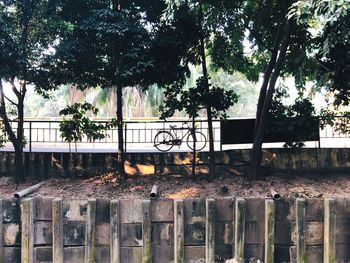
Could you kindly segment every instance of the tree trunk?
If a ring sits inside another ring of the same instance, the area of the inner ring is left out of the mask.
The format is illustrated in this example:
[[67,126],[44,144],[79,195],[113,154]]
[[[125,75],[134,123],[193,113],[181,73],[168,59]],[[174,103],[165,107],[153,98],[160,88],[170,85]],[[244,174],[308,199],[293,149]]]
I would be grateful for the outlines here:
[[260,118],[260,117],[264,103],[266,96],[267,89],[270,77],[275,66],[278,53],[279,47],[281,41],[282,33],[283,30],[285,25],[281,23],[276,37],[274,41],[274,46],[272,51],[270,60],[268,64],[264,73],[264,77],[263,82],[261,86],[258,102],[257,107],[255,124],[254,135],[254,139],[255,137],[258,129]]
[[[21,97],[19,92],[14,90],[15,93],[19,101],[16,106],[18,111],[18,122],[17,135],[13,132],[10,121],[7,114],[5,100],[5,96],[2,83],[0,78],[0,115],[8,138],[13,145],[15,152],[15,173],[14,175],[16,183],[24,182],[24,175],[25,169],[24,171],[23,154],[23,103],[24,95]],[[14,82],[12,88],[15,89]]]
[[119,176],[121,180],[125,180],[125,172],[124,165],[125,161],[124,150],[123,126],[123,115],[122,108],[123,104],[122,97],[122,89],[121,85],[118,84],[116,88],[117,90],[117,119],[118,139],[118,149],[117,164],[117,168]]
[[254,140],[251,156],[248,178],[250,180],[255,180],[257,177],[257,173],[260,166],[261,157],[262,153],[262,146],[264,134],[265,134],[267,117],[268,111],[270,107],[275,89],[275,85],[278,77],[289,45],[290,37],[292,33],[294,26],[294,21],[288,20],[279,46],[279,50],[277,59],[272,73],[270,76],[263,76],[269,79],[265,80],[269,83],[267,92],[265,100],[263,105],[258,123],[259,123]]
[[193,137],[192,135],[193,143],[192,160],[192,180],[195,181],[196,177],[196,171],[195,173],[196,165],[196,146],[195,129],[195,118],[193,115],[192,120],[192,127]]
[[[209,152],[209,179],[211,180],[215,178],[215,161],[214,140],[213,128],[212,119],[212,111],[211,107],[212,106],[207,103],[206,107],[207,113],[208,128]],[[202,7],[200,2],[199,27],[200,25],[200,54],[203,74],[204,80],[205,91],[208,95],[209,93],[209,83],[208,79],[209,79],[206,61],[205,51],[204,34],[202,26],[202,18],[203,20]]]

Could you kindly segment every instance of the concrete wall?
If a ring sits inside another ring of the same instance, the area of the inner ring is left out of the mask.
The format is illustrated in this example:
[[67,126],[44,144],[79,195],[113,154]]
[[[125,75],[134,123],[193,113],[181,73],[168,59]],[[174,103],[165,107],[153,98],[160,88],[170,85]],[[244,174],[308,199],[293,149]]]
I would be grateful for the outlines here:
[[[260,199],[239,199],[230,198],[214,200],[192,199],[176,201],[177,210],[174,215],[174,201],[165,199],[153,201],[145,200],[104,200],[100,199],[78,200],[66,200],[56,199],[53,207],[53,199],[26,199],[21,201],[13,199],[0,200],[0,262],[5,263],[30,262],[67,262],[71,263],[90,262],[104,263],[111,262],[111,256],[118,260],[112,262],[132,263],[146,262],[165,263],[172,262],[175,253],[178,258],[187,260],[210,257],[210,253],[227,258],[234,257],[235,246],[241,246],[246,259],[256,257],[269,262],[297,262],[297,257],[301,258],[300,252],[305,244],[305,259],[309,262],[350,262],[350,198],[324,199],[287,199],[275,201]],[[304,205],[303,213],[296,212],[296,203]],[[323,259],[335,252],[335,261]],[[272,251],[273,259],[264,259],[268,251]],[[273,208],[271,213],[266,213],[267,202]],[[236,204],[238,200],[244,205],[238,209]],[[243,225],[239,226],[241,217],[243,212]],[[235,238],[243,238],[241,245]],[[179,232],[182,223],[185,231]],[[268,222],[272,223],[272,230],[268,226]],[[110,254],[112,243],[114,254]],[[181,234],[175,235],[174,230]]]
[[[45,178],[54,175],[75,175],[96,174],[96,172],[103,172],[115,170],[116,164],[116,154],[110,153],[82,153],[74,154],[70,156],[69,153],[25,153],[24,158],[26,170],[29,175]],[[346,171],[350,171],[350,149],[314,149],[308,148],[297,151],[289,149],[264,149],[263,160],[263,165],[273,171],[284,171],[288,170],[328,172]],[[128,153],[126,156],[126,171],[131,174],[141,174],[170,173],[174,172],[186,174],[191,172],[191,161],[192,157],[190,153]],[[217,171],[221,172],[229,171],[233,167],[240,169],[244,172],[249,162],[250,150],[231,150],[216,153],[216,157]],[[11,176],[14,170],[14,154],[10,152],[0,152],[0,176]],[[208,153],[204,152],[198,155],[198,169],[206,168],[208,161]]]

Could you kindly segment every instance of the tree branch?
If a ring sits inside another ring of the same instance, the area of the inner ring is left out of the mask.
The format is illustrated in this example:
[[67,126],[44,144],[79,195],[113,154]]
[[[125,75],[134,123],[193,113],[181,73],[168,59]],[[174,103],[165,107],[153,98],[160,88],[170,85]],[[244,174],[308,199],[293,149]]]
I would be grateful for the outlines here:
[[10,82],[10,83],[12,90],[17,97],[20,97],[21,94],[16,87],[14,82],[14,78],[12,78]]
[[17,107],[19,105],[10,99],[5,95],[4,94],[4,98],[10,102],[12,104]]
[[13,143],[14,147],[17,147],[17,140],[16,136],[13,131],[11,127],[10,121],[8,118],[6,111],[6,106],[4,98],[5,98],[3,87],[1,80],[0,81],[0,116],[5,127],[5,130],[11,142]]

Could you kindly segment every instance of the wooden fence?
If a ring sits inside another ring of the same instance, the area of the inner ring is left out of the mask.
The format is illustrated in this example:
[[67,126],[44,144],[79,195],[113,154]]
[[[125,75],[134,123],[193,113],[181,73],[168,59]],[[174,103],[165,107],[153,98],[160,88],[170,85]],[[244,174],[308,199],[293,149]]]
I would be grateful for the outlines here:
[[192,259],[205,258],[207,263],[214,263],[215,256],[226,258],[236,257],[239,262],[255,257],[266,262],[309,262],[313,263],[350,262],[350,199],[337,197],[321,199],[289,199],[277,200],[248,198],[202,199],[171,200],[167,199],[151,200],[109,200],[99,199],[77,200],[38,198],[30,198],[21,200],[9,199],[0,200],[0,263],[49,263],[88,263],[92,262],[103,263],[153,263],[186,262]]

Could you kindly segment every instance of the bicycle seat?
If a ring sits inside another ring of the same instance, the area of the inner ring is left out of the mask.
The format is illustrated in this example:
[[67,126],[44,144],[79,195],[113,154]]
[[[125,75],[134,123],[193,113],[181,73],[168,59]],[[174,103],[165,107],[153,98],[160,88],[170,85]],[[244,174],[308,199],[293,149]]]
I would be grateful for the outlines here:
[[177,125],[169,125],[170,128],[173,129],[177,127]]

